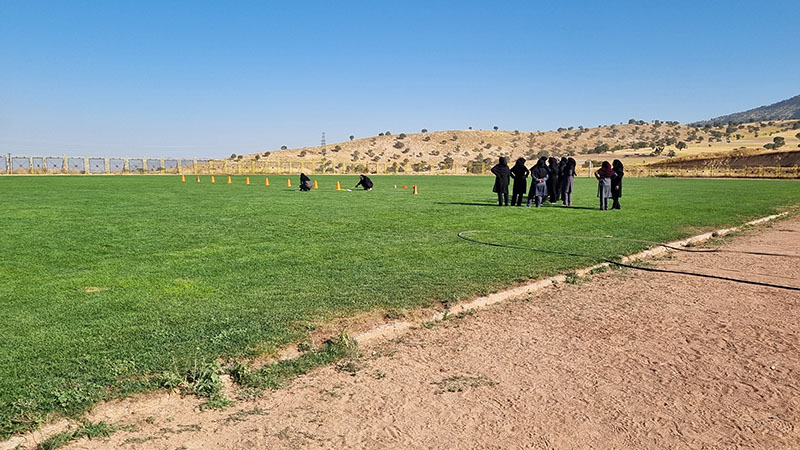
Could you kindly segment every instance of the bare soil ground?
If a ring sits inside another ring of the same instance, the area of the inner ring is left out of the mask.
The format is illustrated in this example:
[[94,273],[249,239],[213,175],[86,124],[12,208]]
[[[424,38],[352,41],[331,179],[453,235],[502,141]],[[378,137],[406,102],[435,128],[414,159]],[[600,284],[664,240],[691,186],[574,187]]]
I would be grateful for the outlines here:
[[[145,403],[120,402],[99,408],[90,419],[137,425],[139,430],[118,432],[106,440],[79,440],[68,449],[125,449],[410,448],[800,448],[800,294],[796,292],[692,277],[615,269],[572,284],[563,283],[518,300],[409,331],[398,338],[361,347],[362,360],[334,367],[326,367],[296,380],[288,387],[253,400],[241,400],[225,411],[198,411],[198,400],[155,394]],[[653,262],[657,266],[800,286],[800,266],[797,259],[730,253],[693,254],[673,253]],[[722,249],[800,254],[800,218],[760,226],[742,236],[727,238]]]

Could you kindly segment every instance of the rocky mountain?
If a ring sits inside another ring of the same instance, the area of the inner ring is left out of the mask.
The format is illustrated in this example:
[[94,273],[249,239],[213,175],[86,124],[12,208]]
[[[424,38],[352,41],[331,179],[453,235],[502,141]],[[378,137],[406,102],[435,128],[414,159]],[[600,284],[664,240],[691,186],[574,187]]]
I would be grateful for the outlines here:
[[696,122],[691,125],[719,124],[757,122],[777,120],[800,119],[800,95],[773,104],[710,119],[710,120]]

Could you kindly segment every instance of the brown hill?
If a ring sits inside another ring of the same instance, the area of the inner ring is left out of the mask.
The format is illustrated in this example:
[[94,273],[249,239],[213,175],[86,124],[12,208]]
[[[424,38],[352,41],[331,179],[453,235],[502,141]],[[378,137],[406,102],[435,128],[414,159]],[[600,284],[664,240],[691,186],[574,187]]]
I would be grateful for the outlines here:
[[674,156],[733,150],[740,147],[757,148],[772,142],[774,134],[784,136],[786,148],[796,147],[798,140],[794,135],[800,127],[800,121],[782,121],[725,126],[692,127],[674,122],[647,122],[631,120],[629,123],[588,128],[578,127],[552,131],[458,130],[412,133],[385,134],[322,146],[297,148],[238,156],[247,161],[254,159],[274,164],[279,160],[321,164],[327,172],[353,164],[368,163],[378,171],[384,167],[405,167],[409,170],[423,171],[466,166],[472,163],[494,164],[499,156],[533,159],[541,155],[572,156],[579,160],[594,159],[631,158],[630,164],[640,164],[658,161]]

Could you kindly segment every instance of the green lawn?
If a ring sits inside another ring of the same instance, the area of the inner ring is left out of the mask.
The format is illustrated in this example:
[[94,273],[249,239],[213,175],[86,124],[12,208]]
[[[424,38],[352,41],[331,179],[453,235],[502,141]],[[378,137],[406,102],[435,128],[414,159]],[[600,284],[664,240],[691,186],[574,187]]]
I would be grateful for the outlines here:
[[[358,178],[353,176],[318,177],[321,189],[305,194],[286,187],[286,176],[269,178],[273,186],[263,187],[263,176],[255,177],[251,186],[239,175],[230,186],[224,180],[180,183],[177,176],[53,176],[49,177],[0,177],[0,227],[3,252],[0,264],[0,438],[30,427],[50,413],[69,414],[85,409],[97,400],[148,387],[140,375],[181,370],[199,361],[252,355],[302,338],[309,323],[366,310],[404,308],[479,295],[524,279],[537,278],[597,262],[472,244],[457,238],[458,231],[475,229],[624,237],[660,241],[683,237],[700,229],[737,224],[800,202],[800,182],[772,180],[625,179],[622,211],[598,211],[595,181],[583,178],[576,181],[575,208],[497,208],[490,177],[374,176],[374,191],[335,192],[335,181],[352,188]],[[585,254],[613,256],[639,251],[643,244],[621,241],[550,240],[547,245]],[[540,238],[493,232],[492,239],[528,245],[543,245]],[[393,186],[418,184],[420,196]]]

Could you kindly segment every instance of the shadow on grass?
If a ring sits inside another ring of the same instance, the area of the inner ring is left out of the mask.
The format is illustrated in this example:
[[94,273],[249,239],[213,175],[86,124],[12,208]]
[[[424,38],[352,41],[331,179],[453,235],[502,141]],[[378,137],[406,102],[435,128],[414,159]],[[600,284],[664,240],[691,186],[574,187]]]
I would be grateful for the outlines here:
[[[498,207],[497,203],[489,203],[467,202],[435,202],[435,204],[444,205],[474,206],[479,206]],[[554,205],[544,204],[541,208],[549,208],[554,207],[567,209],[586,210],[599,210],[599,208],[594,208],[582,206],[576,206],[566,207],[559,205]],[[507,206],[510,208],[518,207],[521,208],[525,208],[525,204],[520,206]],[[531,208],[536,209],[532,205]]]

